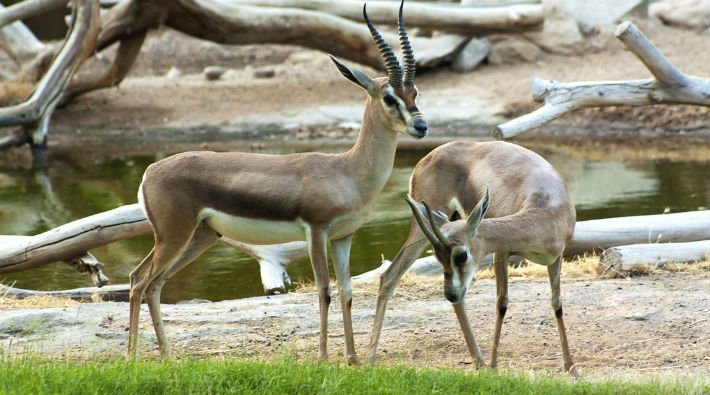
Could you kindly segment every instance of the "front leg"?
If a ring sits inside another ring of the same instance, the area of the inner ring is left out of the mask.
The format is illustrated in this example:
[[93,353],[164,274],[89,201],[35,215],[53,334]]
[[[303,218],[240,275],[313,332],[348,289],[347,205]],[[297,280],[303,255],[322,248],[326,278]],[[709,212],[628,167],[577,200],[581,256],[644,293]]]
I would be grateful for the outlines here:
[[496,368],[497,364],[497,356],[502,324],[508,307],[508,272],[507,270],[509,254],[507,253],[495,253],[494,264],[497,294],[496,301],[496,319],[491,356],[491,368]]
[[357,364],[357,358],[354,343],[351,308],[352,304],[352,297],[351,278],[349,264],[349,257],[352,239],[352,234],[336,240],[331,240],[331,254],[336,272],[336,276],[341,302],[346,348],[346,356],[349,364],[353,365]]
[[368,364],[374,363],[376,351],[384,319],[387,303],[401,277],[421,254],[428,244],[427,240],[424,236],[419,227],[412,220],[409,237],[386,271],[381,275],[375,315],[368,353],[366,359]]
[[309,252],[319,297],[320,315],[320,341],[319,352],[321,360],[327,360],[327,341],[328,319],[328,311],[331,300],[331,290],[330,286],[326,250],[327,230],[312,225],[306,232]]
[[462,299],[457,303],[453,304],[454,310],[456,314],[471,356],[475,358],[477,369],[486,365],[478,346],[474,335],[465,311],[464,299]]

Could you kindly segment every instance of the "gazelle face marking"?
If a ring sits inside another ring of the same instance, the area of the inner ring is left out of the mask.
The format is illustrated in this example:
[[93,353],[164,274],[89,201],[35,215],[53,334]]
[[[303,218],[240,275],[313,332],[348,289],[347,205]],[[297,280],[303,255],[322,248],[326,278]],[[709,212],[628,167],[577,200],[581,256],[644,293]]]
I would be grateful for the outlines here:
[[[414,85],[406,87],[405,89],[398,89],[399,95],[393,87],[388,84],[385,89],[380,99],[381,105],[385,112],[391,119],[395,120],[395,124],[399,123],[402,132],[418,139],[425,137],[428,132],[428,125],[426,120],[418,109],[417,104],[418,90]],[[402,96],[406,97],[403,100]]]
[[457,303],[462,300],[473,277],[485,254],[481,249],[476,247],[478,242],[475,238],[479,224],[483,219],[488,209],[490,195],[487,188],[484,197],[480,200],[467,219],[452,221],[443,213],[432,209],[423,201],[419,204],[409,194],[406,199],[420,228],[431,243],[437,260],[442,264],[444,272],[444,292],[446,299],[453,303]]
[[[472,248],[465,244],[453,244],[450,250],[437,254],[437,258],[443,266],[444,272],[444,294],[446,299],[453,303],[459,303],[464,297],[477,269],[478,265],[475,260],[472,252]],[[450,222],[447,227],[454,229],[459,227],[465,228],[465,220]],[[449,239],[457,239],[453,235]],[[449,233],[442,229],[443,234]]]

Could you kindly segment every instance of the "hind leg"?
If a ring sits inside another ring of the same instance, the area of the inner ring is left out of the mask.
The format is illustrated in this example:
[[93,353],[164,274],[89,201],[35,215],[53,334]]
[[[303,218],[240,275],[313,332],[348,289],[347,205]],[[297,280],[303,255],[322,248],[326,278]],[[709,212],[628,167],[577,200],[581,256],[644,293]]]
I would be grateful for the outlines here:
[[186,266],[208,249],[218,242],[219,238],[217,233],[202,222],[195,231],[192,238],[182,253],[171,264],[162,274],[152,280],[147,287],[145,294],[155,331],[158,344],[163,357],[169,356],[169,346],[165,332],[160,310],[160,297],[162,288],[169,278]]
[[135,353],[137,341],[137,335],[138,323],[140,312],[140,306],[147,286],[152,265],[154,253],[154,248],[144,259],[130,274],[129,313],[129,339],[128,350],[129,354]]
[[562,304],[560,296],[560,281],[561,257],[558,257],[552,265],[548,266],[548,273],[551,289],[551,303],[556,317],[561,346],[563,351],[564,369],[570,374],[575,377],[581,377],[572,360],[569,349],[565,326],[563,320]]
[[166,271],[175,259],[180,256],[189,242],[192,238],[194,231],[194,226],[174,226],[169,228],[160,226],[159,228],[168,228],[170,232],[156,233],[156,240],[154,248],[149,254],[136,268],[130,275],[131,283],[131,288],[129,298],[130,313],[129,324],[129,353],[135,353],[137,342],[140,307],[143,298],[149,285]]

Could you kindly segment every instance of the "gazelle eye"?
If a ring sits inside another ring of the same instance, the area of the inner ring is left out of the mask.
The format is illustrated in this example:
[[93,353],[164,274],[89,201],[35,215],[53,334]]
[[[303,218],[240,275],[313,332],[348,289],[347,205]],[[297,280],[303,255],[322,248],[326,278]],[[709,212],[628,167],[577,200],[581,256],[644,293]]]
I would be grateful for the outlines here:
[[384,103],[388,106],[393,106],[397,104],[397,100],[391,95],[387,94],[389,95],[385,95],[383,98]]
[[458,250],[454,255],[453,259],[453,263],[458,266],[460,266],[464,264],[468,259],[468,253],[464,250]]

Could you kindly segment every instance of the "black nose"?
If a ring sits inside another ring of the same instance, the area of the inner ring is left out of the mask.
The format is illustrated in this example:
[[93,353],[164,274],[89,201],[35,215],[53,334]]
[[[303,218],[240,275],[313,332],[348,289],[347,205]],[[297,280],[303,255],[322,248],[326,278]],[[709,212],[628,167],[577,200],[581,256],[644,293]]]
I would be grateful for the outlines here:
[[452,303],[456,303],[460,301],[461,297],[456,293],[449,289],[445,288],[444,292],[445,296],[446,299]]
[[427,122],[424,118],[420,117],[415,117],[413,123],[414,128],[419,132],[424,135],[426,134],[428,130],[428,126]]

